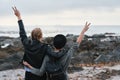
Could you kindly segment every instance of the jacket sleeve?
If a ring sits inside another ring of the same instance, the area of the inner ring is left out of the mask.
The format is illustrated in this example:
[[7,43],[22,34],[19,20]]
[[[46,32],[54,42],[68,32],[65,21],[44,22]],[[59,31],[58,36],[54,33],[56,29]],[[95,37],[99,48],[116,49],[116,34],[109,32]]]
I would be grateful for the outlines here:
[[27,44],[29,41],[26,34],[24,27],[24,25],[22,21],[23,20],[19,20],[18,22],[19,28],[19,32],[21,40],[23,44],[23,45]]
[[45,57],[42,64],[41,68],[39,69],[33,67],[30,72],[36,75],[41,76],[45,73],[45,69],[46,63],[49,59],[48,56],[45,56]]
[[68,50],[67,55],[66,53],[62,60],[62,62],[64,70],[68,70],[67,69],[70,63],[71,59],[73,55],[79,47],[79,44],[78,43],[74,43],[72,47]]

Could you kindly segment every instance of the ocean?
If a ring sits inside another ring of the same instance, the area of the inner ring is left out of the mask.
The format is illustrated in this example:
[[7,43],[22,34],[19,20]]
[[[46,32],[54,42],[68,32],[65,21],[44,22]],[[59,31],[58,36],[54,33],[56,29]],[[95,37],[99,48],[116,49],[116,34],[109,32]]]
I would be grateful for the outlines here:
[[[72,34],[79,35],[81,31],[84,26],[80,25],[82,26],[72,25],[67,26],[59,25],[55,25],[53,26],[38,26],[39,27],[42,29],[43,35],[45,37],[51,37],[56,35],[57,34],[64,34],[64,35],[68,34]],[[119,35],[120,35],[120,25],[91,25],[89,29],[85,34],[88,35],[100,34],[109,33],[115,33]],[[19,30],[18,26],[0,26],[0,36],[4,36],[15,37],[19,37]],[[28,36],[30,36],[31,31],[37,26],[35,26],[25,26],[25,29]]]

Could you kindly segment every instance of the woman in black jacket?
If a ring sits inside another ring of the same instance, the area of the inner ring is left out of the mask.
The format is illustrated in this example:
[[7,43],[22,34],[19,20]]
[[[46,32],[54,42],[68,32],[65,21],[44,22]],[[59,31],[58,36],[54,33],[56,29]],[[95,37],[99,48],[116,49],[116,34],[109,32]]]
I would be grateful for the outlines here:
[[[18,19],[19,30],[21,41],[24,47],[24,54],[25,52],[23,59],[23,60],[28,62],[29,64],[36,68],[40,68],[42,64],[43,60],[47,50],[45,49],[47,49],[47,45],[43,43],[42,43],[41,39],[42,41],[42,32],[40,28],[35,28],[31,33],[31,35],[32,39],[29,39],[26,34],[23,23],[21,17],[20,12],[16,9],[18,8],[14,7],[13,8],[14,13]],[[36,75],[32,74],[26,66],[25,68],[26,72],[25,73],[25,80],[46,80],[46,74],[45,74],[42,76],[41,77]]]

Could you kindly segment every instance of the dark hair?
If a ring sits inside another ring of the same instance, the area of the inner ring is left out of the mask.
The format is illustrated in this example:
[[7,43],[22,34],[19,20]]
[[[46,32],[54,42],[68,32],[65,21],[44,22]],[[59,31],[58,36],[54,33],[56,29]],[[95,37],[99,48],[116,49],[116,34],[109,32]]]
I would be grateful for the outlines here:
[[53,44],[56,49],[60,49],[64,47],[66,43],[67,40],[65,36],[61,34],[59,34],[55,36],[53,40]]

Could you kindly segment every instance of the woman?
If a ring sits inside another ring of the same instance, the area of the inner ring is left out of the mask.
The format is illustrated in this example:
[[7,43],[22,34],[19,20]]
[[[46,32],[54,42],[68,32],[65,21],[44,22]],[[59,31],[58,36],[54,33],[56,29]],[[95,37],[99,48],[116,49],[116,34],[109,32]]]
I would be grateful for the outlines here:
[[[45,49],[47,49],[47,45],[43,43],[42,43],[41,39],[42,41],[42,32],[40,28],[36,28],[32,30],[31,35],[32,38],[30,39],[27,37],[24,27],[21,17],[20,12],[16,9],[18,8],[14,7],[13,8],[14,13],[18,19],[19,30],[21,41],[24,47],[24,54],[25,52],[23,59],[25,61],[26,61],[32,66],[36,68],[40,68],[42,64],[43,60],[47,50]],[[26,67],[25,68],[26,72],[25,73],[25,80],[46,80],[46,74],[41,75],[43,76],[38,76],[31,73],[29,69]]]

